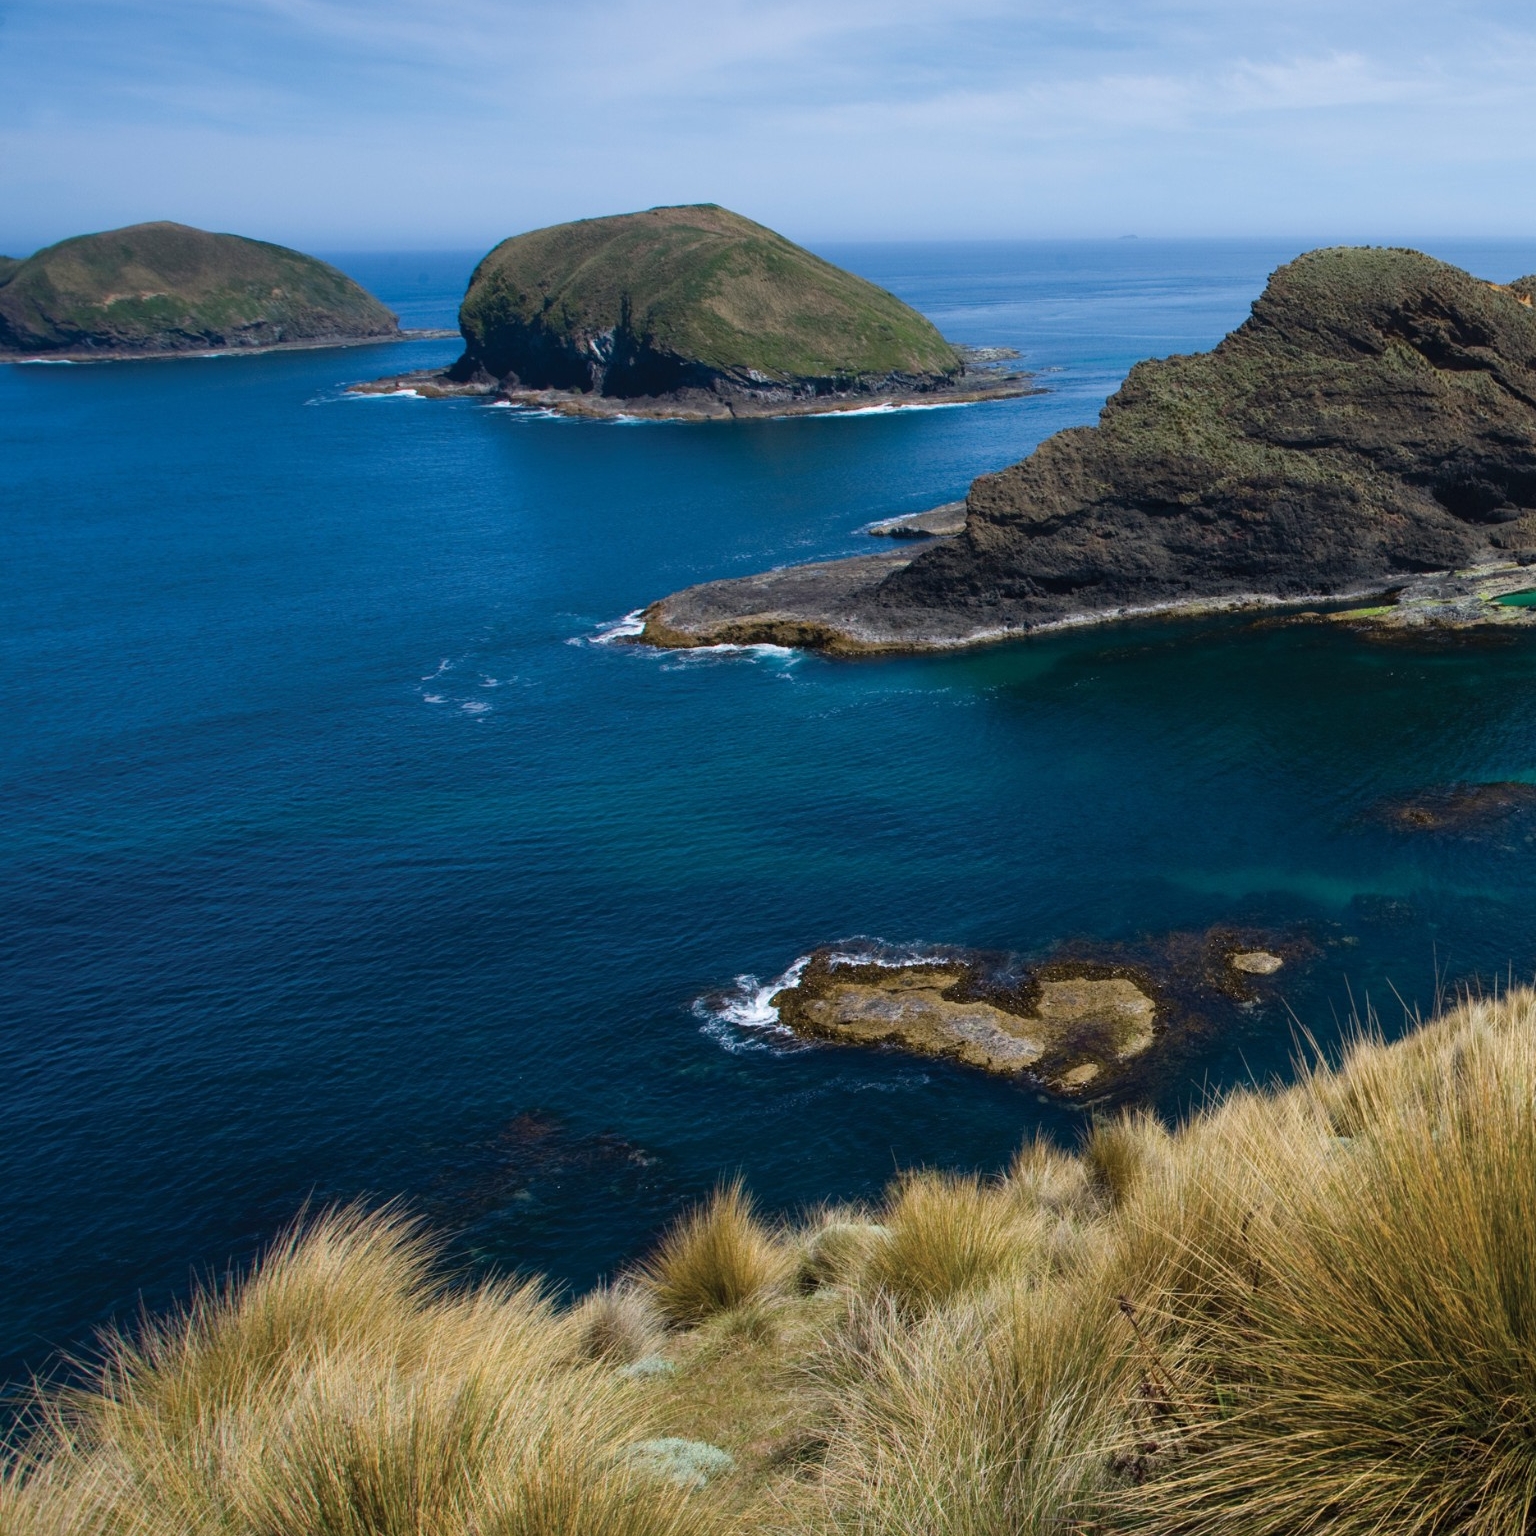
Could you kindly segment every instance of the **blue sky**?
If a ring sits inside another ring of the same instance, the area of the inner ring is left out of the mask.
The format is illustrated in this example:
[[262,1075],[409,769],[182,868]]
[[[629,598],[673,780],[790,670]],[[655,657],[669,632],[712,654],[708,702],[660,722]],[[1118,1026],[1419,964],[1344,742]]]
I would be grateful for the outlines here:
[[559,220],[679,201],[719,201],[803,239],[1184,235],[1273,235],[1367,239],[1536,233],[1532,173],[1536,136],[1536,7],[1480,0],[1099,0],[1082,4],[999,0],[0,0],[0,250],[18,254],[68,234],[162,216],[320,249],[484,247],[507,234]]

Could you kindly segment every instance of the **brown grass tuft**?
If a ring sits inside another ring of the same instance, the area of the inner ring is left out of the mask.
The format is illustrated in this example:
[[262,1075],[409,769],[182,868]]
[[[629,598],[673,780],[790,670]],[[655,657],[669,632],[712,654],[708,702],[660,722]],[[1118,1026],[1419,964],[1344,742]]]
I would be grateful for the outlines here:
[[752,1202],[738,1179],[721,1186],[707,1204],[689,1213],[672,1226],[642,1270],[643,1277],[659,1309],[670,1322],[686,1326],[757,1299],[786,1281],[792,1261],[789,1251],[756,1216]]
[[908,1177],[898,1185],[886,1215],[887,1239],[872,1248],[864,1272],[865,1283],[886,1292],[907,1310],[917,1312],[970,1290],[980,1289],[1009,1274],[1044,1263],[1046,1223],[1040,1217],[1021,1215],[1002,1187],[984,1185],[980,1180],[923,1173]]

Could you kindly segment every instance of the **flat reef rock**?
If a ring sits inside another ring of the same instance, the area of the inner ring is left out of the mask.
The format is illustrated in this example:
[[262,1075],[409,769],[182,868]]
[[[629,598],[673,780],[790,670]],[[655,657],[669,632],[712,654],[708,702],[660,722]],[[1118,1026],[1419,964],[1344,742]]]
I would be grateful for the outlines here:
[[863,944],[817,949],[771,999],[781,1025],[803,1037],[854,1045],[884,1045],[1031,1081],[1059,1097],[1123,1097],[1141,1090],[1169,1049],[1219,1027],[1222,1015],[1276,999],[1277,974],[1303,965],[1317,950],[1306,935],[1223,929],[1199,934],[1175,934],[1133,946],[1079,946],[1021,970],[1004,957],[966,950],[907,952]]
[[886,291],[817,257],[774,232],[723,208],[710,204],[663,208],[554,226],[504,240],[478,265],[459,312],[466,352],[447,372],[404,375],[358,387],[366,392],[409,389],[428,396],[491,394],[512,405],[576,415],[702,419],[867,408],[871,405],[974,400],[1031,392],[1027,379],[1000,366],[1011,352],[954,348],[922,315]]
[[0,270],[0,356],[98,357],[330,344],[399,337],[398,318],[350,278],[322,261],[284,247],[228,234],[218,234],[161,221],[66,240]]
[[[1020,463],[972,483],[963,533],[911,552],[900,566],[869,556],[861,570],[845,562],[691,588],[650,606],[641,640],[668,646],[777,641],[852,653],[966,644],[1074,624],[1132,617],[1366,597],[1440,574],[1502,566],[1506,575],[1536,558],[1536,321],[1529,278],[1503,288],[1412,250],[1337,247],[1312,252],[1275,271],[1247,321],[1209,353],[1140,362],[1104,408],[1097,425],[1058,432]],[[1472,591],[1470,611],[1506,624],[1525,620],[1497,614]]]

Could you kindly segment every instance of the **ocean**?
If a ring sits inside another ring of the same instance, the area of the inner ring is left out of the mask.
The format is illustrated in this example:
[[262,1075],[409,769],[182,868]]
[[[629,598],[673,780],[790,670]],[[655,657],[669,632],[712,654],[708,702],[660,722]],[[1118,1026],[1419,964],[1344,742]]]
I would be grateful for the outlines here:
[[[1457,781],[1536,779],[1536,642],[1387,645],[1335,630],[1222,620],[1106,628],[965,653],[847,662],[770,649],[669,655],[609,642],[613,626],[643,604],[691,582],[876,548],[864,524],[949,500],[1062,427],[1088,422],[1136,359],[1207,347],[1243,318],[1271,269],[1312,242],[1123,242],[824,247],[927,312],[954,341],[1017,346],[1045,392],[1010,402],[852,417],[687,425],[574,422],[463,402],[348,396],[347,383],[454,357],[450,340],[238,357],[0,368],[0,935],[0,1380],[14,1380],[253,1254],[300,1211],[335,1201],[400,1201],[441,1232],[454,1266],[540,1272],[579,1289],[638,1255],[672,1213],[738,1171],[770,1211],[869,1195],[915,1164],[995,1171],[1026,1136],[1078,1137],[1086,1116],[1013,1083],[891,1053],[799,1046],[773,1031],[764,990],[800,956],[829,941],[964,945],[1038,958],[1063,942],[1116,942],[1225,924],[1284,925],[1316,936],[1318,956],[1281,987],[1284,999],[1210,1040],[1159,1102],[1172,1115],[1227,1085],[1285,1073],[1304,1038],[1328,1047],[1369,1007],[1389,1034],[1457,988],[1527,978],[1536,966],[1536,873],[1527,825],[1455,838],[1397,831],[1375,812],[1382,800]],[[333,258],[418,326],[449,324],[476,253],[337,254]],[[1426,247],[1493,280],[1536,270],[1536,245],[1439,242]]]

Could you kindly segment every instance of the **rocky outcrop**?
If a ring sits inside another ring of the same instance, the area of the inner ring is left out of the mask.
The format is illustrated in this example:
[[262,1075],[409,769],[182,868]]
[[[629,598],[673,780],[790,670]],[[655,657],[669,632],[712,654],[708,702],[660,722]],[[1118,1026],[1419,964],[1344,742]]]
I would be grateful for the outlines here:
[[693,588],[651,606],[643,639],[665,646],[775,640],[855,651],[956,644],[1144,613],[1187,611],[1379,593],[1415,575],[1486,562],[1536,560],[1536,317],[1529,300],[1536,278],[1501,288],[1415,251],[1340,247],[1313,252],[1276,271],[1246,322],[1209,353],[1138,363],[1095,425],[1058,433],[1022,462],[971,485],[963,533],[914,552],[897,565],[879,556]]
[[950,345],[926,318],[886,291],[813,255],[761,225],[714,205],[693,205],[580,221],[513,236],[487,255],[474,273],[459,314],[466,352],[448,372],[382,381],[370,388],[410,387],[425,395],[493,392],[512,403],[582,415],[715,416],[795,413],[889,400],[969,399],[1028,392],[1027,380],[998,368],[1007,352],[968,354]]
[[95,357],[322,344],[398,337],[397,317],[344,274],[324,262],[284,247],[171,223],[151,223],[62,241],[0,273],[0,355]]
[[863,943],[819,949],[792,968],[770,1001],[780,1025],[803,1037],[847,1045],[886,1046],[1024,1080],[1066,1099],[1139,1096],[1176,1055],[1254,1010],[1279,1003],[1276,974],[1302,966],[1318,952],[1307,934],[1219,928],[1203,933],[1175,933],[1129,945],[1080,945],[1064,949],[1045,962],[1018,968],[1006,957],[965,950],[903,950]]

